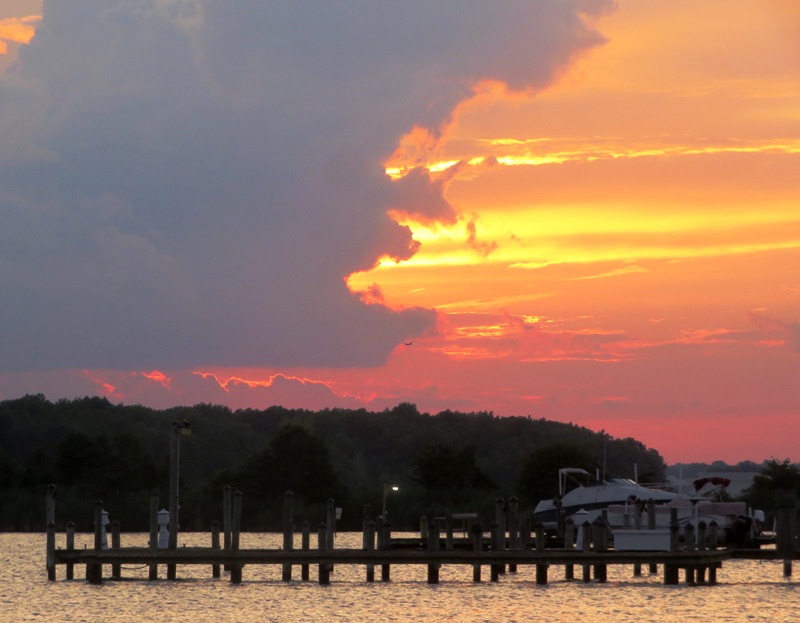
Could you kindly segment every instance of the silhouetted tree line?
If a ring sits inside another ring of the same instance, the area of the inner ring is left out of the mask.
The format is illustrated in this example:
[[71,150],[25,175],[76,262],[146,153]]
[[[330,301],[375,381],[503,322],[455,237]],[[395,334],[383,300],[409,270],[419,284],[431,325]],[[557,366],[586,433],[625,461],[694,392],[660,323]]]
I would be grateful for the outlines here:
[[634,439],[616,439],[580,426],[526,417],[495,417],[491,412],[463,413],[446,410],[434,415],[419,412],[414,404],[403,403],[381,412],[341,409],[314,411],[276,407],[232,411],[227,407],[207,404],[158,410],[136,405],[115,404],[97,397],[51,402],[40,394],[0,402],[0,530],[42,530],[44,526],[44,493],[48,483],[57,484],[57,528],[72,519],[80,530],[91,530],[94,499],[101,498],[112,518],[119,518],[124,530],[147,530],[150,495],[158,495],[162,506],[168,506],[169,434],[172,421],[191,421],[192,435],[181,439],[181,522],[183,530],[206,529],[222,515],[222,488],[226,483],[243,492],[243,528],[254,530],[279,529],[285,490],[293,490],[296,520],[321,521],[328,497],[343,509],[341,529],[360,529],[364,504],[372,505],[374,517],[381,513],[384,482],[401,487],[387,497],[392,524],[399,529],[414,529],[421,515],[436,517],[448,512],[473,511],[491,519],[496,497],[518,497],[522,511],[531,510],[539,499],[556,494],[558,468],[566,466],[603,470],[605,474],[632,477],[635,463],[641,480],[663,480],[667,469],[661,456]]

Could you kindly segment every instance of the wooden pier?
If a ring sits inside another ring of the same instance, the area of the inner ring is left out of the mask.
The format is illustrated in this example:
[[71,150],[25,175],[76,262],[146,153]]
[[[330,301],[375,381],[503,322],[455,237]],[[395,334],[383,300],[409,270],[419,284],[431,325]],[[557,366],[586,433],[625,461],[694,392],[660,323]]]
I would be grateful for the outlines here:
[[[627,565],[632,567],[634,576],[641,575],[642,565],[647,565],[653,574],[661,564],[664,585],[678,585],[683,570],[686,585],[716,584],[718,571],[728,559],[783,560],[785,576],[790,576],[792,561],[800,557],[794,543],[794,515],[784,514],[786,530],[776,549],[720,549],[717,545],[716,525],[699,523],[696,534],[691,531],[679,542],[677,517],[670,530],[668,548],[663,551],[633,551],[611,548],[609,541],[612,532],[602,520],[577,526],[568,520],[562,542],[554,548],[541,526],[531,528],[514,518],[504,526],[493,520],[487,533],[478,523],[473,524],[468,537],[454,538],[451,526],[422,518],[419,537],[393,538],[387,521],[376,525],[365,508],[362,548],[336,548],[334,544],[335,510],[330,499],[325,520],[316,528],[316,546],[312,547],[312,532],[308,522],[303,523],[300,533],[302,549],[294,549],[295,535],[293,527],[291,492],[287,492],[284,509],[283,547],[279,549],[240,549],[241,494],[225,491],[224,547],[220,542],[219,522],[215,522],[208,547],[158,547],[158,529],[151,525],[149,546],[143,547],[122,547],[118,523],[111,523],[111,544],[108,548],[101,500],[96,502],[94,543],[92,549],[76,549],[73,524],[66,525],[66,548],[56,548],[54,501],[55,491],[53,486],[48,492],[48,523],[46,560],[48,579],[55,580],[57,567],[65,567],[67,579],[73,579],[75,566],[84,566],[86,580],[97,585],[108,579],[120,579],[123,565],[148,566],[150,581],[158,579],[158,566],[167,566],[167,580],[176,580],[178,566],[191,565],[209,566],[212,577],[219,578],[221,568],[226,568],[233,584],[241,583],[244,567],[255,565],[275,565],[282,569],[282,581],[292,581],[294,568],[300,569],[300,580],[309,581],[311,567],[317,567],[316,579],[321,584],[330,584],[331,568],[340,565],[363,565],[367,583],[375,581],[375,568],[380,567],[380,581],[390,581],[392,565],[423,565],[427,567],[427,583],[439,583],[439,571],[442,565],[471,566],[473,582],[481,582],[483,568],[488,568],[490,581],[496,582],[504,575],[513,575],[519,566],[535,567],[537,585],[547,585],[552,567],[563,569],[560,576],[567,580],[576,580],[575,570],[580,569],[582,582],[606,582],[608,565]],[[157,504],[151,502],[151,515],[155,515]],[[104,568],[112,570],[110,576],[104,573]]]

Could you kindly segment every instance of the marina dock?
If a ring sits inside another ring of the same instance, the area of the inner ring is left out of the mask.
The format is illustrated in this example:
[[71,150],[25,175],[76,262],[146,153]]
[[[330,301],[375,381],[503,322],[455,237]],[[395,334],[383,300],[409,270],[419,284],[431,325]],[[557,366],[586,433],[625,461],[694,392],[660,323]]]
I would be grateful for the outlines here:
[[[800,558],[794,533],[795,509],[778,514],[783,532],[778,531],[775,549],[718,547],[716,526],[702,524],[679,540],[677,521],[666,537],[667,548],[651,548],[648,543],[663,542],[662,535],[636,531],[634,540],[610,530],[602,520],[577,526],[568,520],[558,543],[539,526],[530,526],[515,515],[490,522],[487,532],[477,521],[471,526],[468,536],[456,538],[449,522],[421,520],[419,537],[393,538],[389,522],[369,519],[366,507],[361,548],[335,548],[335,510],[330,499],[326,521],[317,525],[313,548],[310,524],[305,520],[296,535],[293,522],[291,491],[285,495],[283,545],[280,549],[240,549],[241,494],[226,492],[224,531],[214,522],[207,547],[179,547],[159,542],[157,501],[151,501],[152,521],[148,547],[123,547],[118,522],[106,522],[100,499],[95,504],[94,548],[76,549],[73,523],[66,524],[65,547],[56,547],[54,488],[48,491],[48,527],[46,561],[48,580],[56,580],[58,567],[65,569],[65,579],[75,579],[75,567],[84,567],[86,580],[94,584],[121,579],[123,566],[149,566],[149,580],[157,580],[159,566],[166,566],[168,580],[178,579],[178,566],[191,565],[209,566],[212,578],[220,578],[224,568],[233,584],[241,583],[245,567],[256,565],[276,565],[282,569],[282,580],[311,581],[313,568],[318,583],[329,584],[334,565],[364,565],[365,581],[374,583],[378,569],[380,581],[390,582],[392,565],[421,565],[427,567],[427,583],[437,584],[441,565],[471,566],[473,582],[483,581],[482,569],[488,569],[490,582],[514,574],[519,566],[535,567],[537,585],[548,584],[555,567],[563,580],[606,582],[608,565],[631,565],[634,578],[646,566],[652,575],[661,567],[664,585],[681,585],[681,571],[686,585],[715,584],[724,562],[734,559],[783,560],[784,576],[791,577],[792,561]],[[301,546],[295,549],[297,535]],[[107,529],[112,539],[109,548]]]

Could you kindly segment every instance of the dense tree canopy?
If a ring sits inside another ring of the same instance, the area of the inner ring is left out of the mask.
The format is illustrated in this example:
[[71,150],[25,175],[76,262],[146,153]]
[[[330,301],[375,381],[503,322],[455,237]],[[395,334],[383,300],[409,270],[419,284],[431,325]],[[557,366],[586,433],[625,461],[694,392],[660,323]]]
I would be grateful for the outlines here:
[[[344,509],[342,529],[360,526],[364,504],[380,510],[384,483],[400,484],[400,492],[391,498],[393,522],[396,528],[415,526],[421,513],[436,516],[449,508],[493,515],[495,497],[519,497],[522,512],[534,506],[542,492],[555,483],[558,467],[601,464],[605,452],[608,474],[627,475],[636,463],[640,470],[664,478],[665,464],[657,452],[632,439],[615,439],[579,426],[526,417],[497,417],[489,412],[467,413],[444,411],[435,415],[420,412],[414,404],[402,403],[384,411],[329,409],[317,412],[279,407],[233,411],[224,406],[205,404],[156,410],[138,405],[116,405],[101,397],[51,402],[37,395],[0,402],[0,530],[44,529],[43,490],[51,481],[58,486],[58,521],[76,520],[80,529],[90,529],[94,497],[101,495],[112,518],[119,518],[125,529],[146,529],[150,495],[157,494],[163,507],[168,500],[170,427],[173,421],[190,420],[193,434],[181,441],[181,524],[188,529],[207,529],[213,519],[220,519],[222,487],[226,483],[243,491],[245,516],[251,529],[277,529],[284,491],[291,489],[295,493],[297,518],[321,521],[319,509],[330,496]],[[545,449],[553,446],[574,449],[561,455]]]

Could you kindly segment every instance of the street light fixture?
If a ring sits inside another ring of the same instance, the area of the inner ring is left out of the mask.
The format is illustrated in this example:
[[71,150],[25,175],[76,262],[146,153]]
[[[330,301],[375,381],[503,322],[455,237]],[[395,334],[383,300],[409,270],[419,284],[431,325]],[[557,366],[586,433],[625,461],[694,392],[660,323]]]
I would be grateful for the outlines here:
[[399,491],[399,486],[387,483],[384,483],[383,488],[383,498],[382,513],[383,521],[387,521],[388,512],[387,509],[387,502],[389,491]]
[[186,435],[191,435],[191,424],[186,420],[180,422],[174,421],[171,426],[170,461],[170,502],[169,533],[168,546],[171,550],[177,548],[177,542],[179,507],[179,481],[180,447],[180,437]]

